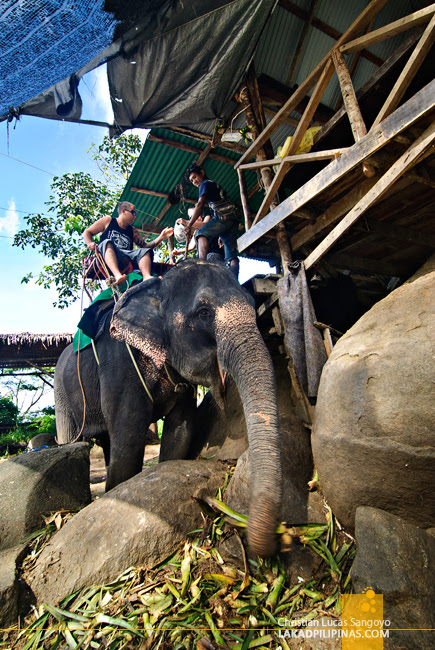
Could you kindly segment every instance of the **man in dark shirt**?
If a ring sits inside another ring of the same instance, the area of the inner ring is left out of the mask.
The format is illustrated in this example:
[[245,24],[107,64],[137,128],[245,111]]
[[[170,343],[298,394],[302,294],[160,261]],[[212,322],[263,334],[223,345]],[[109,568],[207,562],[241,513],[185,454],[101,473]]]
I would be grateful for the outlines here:
[[[135,268],[139,268],[145,281],[151,277],[151,267],[153,256],[153,249],[162,241],[173,234],[173,228],[165,228],[156,239],[151,242],[146,242],[139,233],[137,229],[132,226],[136,218],[136,210],[134,205],[128,202],[122,202],[118,204],[118,218],[113,218],[107,216],[99,219],[83,232],[83,237],[88,248],[93,251],[97,246],[92,237],[102,232],[98,249],[115,279],[115,283],[119,286],[125,282],[127,276],[120,272],[119,265],[122,259],[129,258]],[[132,250],[135,243],[138,249]]]
[[193,165],[189,170],[189,179],[199,190],[199,198],[193,210],[188,224],[185,229],[186,236],[190,237],[193,224],[202,215],[204,207],[208,204],[213,214],[212,219],[194,232],[197,242],[199,259],[206,260],[209,248],[209,241],[219,236],[224,245],[226,263],[237,278],[238,276],[239,264],[236,247],[239,221],[236,207],[230,200],[226,192],[221,186],[207,178],[204,171],[198,165]]

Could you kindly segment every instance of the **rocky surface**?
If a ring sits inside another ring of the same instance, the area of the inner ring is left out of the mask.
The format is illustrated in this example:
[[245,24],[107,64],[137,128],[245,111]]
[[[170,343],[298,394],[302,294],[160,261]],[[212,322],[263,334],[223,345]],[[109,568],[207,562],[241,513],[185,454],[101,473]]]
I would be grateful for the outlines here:
[[89,447],[87,443],[77,443],[23,454],[0,463],[0,548],[7,548],[21,543],[30,533],[43,527],[45,514],[59,510],[78,510],[88,504],[91,498],[89,487]]
[[361,593],[368,588],[383,596],[383,619],[391,621],[390,640],[384,642],[385,649],[410,648],[424,650],[433,650],[435,644],[435,539],[424,531],[387,512],[371,507],[359,507],[356,512],[355,527],[357,554],[351,572],[353,585],[356,592]]
[[223,484],[226,471],[225,466],[209,461],[169,461],[149,468],[110,491],[80,512],[59,531],[52,538],[41,554],[37,565],[29,579],[29,583],[39,602],[56,603],[70,593],[84,586],[105,583],[114,579],[130,566],[152,567],[172,553],[187,534],[202,524],[201,510],[191,497],[213,496],[218,486]]
[[27,548],[25,544],[22,544],[0,551],[0,623],[1,627],[8,627],[16,624],[19,615],[20,591],[20,586],[18,572],[18,567],[26,552]]
[[339,340],[323,370],[319,390],[313,434],[313,453],[323,491],[329,504],[338,518],[349,530],[353,529],[356,507],[364,505],[378,507],[395,514],[420,527],[432,527],[435,520],[435,494],[433,487],[435,476],[435,408],[434,391],[435,321],[435,273],[429,264],[427,273],[418,272],[416,276],[374,306]]

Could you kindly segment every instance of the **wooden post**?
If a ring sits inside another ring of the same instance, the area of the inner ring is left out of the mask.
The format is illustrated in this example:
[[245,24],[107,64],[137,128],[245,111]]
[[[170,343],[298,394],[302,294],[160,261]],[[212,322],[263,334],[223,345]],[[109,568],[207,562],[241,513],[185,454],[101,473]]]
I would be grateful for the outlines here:
[[249,204],[248,198],[248,194],[246,180],[243,170],[239,169],[237,170],[239,181],[240,191],[241,197],[241,201],[244,215],[245,227],[246,232],[251,227],[252,223],[252,216]]
[[[258,141],[253,143],[241,157],[235,166],[237,168],[242,164],[250,160],[266,141],[269,140],[271,135],[282,123],[300,101],[306,96],[316,83],[321,75],[331,55],[330,50],[312,71],[310,74],[285,103],[276,115],[258,137]],[[389,0],[371,0],[364,10],[346,31],[337,41],[336,47],[339,47],[350,40],[355,35],[361,32],[372,19]]]
[[[357,142],[367,134],[367,129],[363,119],[353,86],[351,76],[349,72],[343,54],[336,48],[332,53],[332,57],[340,85],[344,104],[349,120],[355,142]],[[376,172],[372,165],[365,161],[362,166],[362,170],[365,176],[369,178],[373,177]]]
[[355,142],[357,142],[368,133],[358,104],[349,71],[343,56],[339,50],[333,50],[332,55],[334,64],[340,85],[344,104],[346,109],[354,138]]
[[435,41],[435,14],[426,28],[409,60],[403,69],[401,73],[374,122],[371,129],[374,129],[384,119],[393,112],[399,103],[421,64]]
[[[320,74],[319,79],[306,108],[296,129],[293,135],[290,147],[288,152],[288,156],[295,154],[301,142],[318,105],[328,85],[333,73],[333,64],[329,58],[325,64],[323,69]],[[291,166],[290,162],[283,160],[277,173],[272,182],[258,211],[254,224],[261,220],[266,215],[270,208],[277,207],[273,203],[273,199],[280,186],[285,175]]]
[[295,51],[289,73],[288,73],[286,81],[286,85],[290,85],[293,80],[293,77],[299,63],[303,48],[305,44],[307,37],[309,28],[311,25],[318,2],[318,0],[312,0],[307,19],[304,23],[300,38]]
[[426,149],[432,145],[435,139],[435,122],[433,122],[420,137],[415,142],[390,168],[342,220],[311,253],[305,260],[305,266],[306,270],[312,267],[359,218],[370,207],[393,185],[396,180],[405,173],[408,168],[416,164]]
[[[285,275],[289,273],[288,263],[292,261],[291,248],[287,236],[284,224],[278,224],[276,231],[277,241],[280,252],[283,271]],[[258,136],[259,132],[253,111],[251,107],[250,96],[250,91],[247,85],[240,93],[240,97],[245,108],[245,116],[247,125],[249,126],[254,139]],[[269,190],[274,180],[273,170],[269,167],[261,167],[261,174],[266,194]],[[261,161],[269,159],[263,146],[256,153],[256,160]],[[262,111],[261,99],[258,94],[255,99],[258,103],[258,110]],[[275,195],[272,201],[272,206],[275,207],[280,203]],[[252,83],[248,77],[248,85],[252,87]],[[265,144],[265,146],[271,147],[270,143]]]

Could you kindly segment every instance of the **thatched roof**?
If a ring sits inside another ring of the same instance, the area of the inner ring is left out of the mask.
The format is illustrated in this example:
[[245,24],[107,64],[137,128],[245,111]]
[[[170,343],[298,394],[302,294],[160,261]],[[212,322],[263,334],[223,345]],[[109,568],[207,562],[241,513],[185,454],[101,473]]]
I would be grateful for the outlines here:
[[0,334],[0,368],[16,368],[33,366],[40,367],[46,367],[55,366],[60,355],[67,345],[72,342],[73,335],[65,333],[59,334],[34,334],[27,332],[12,334]]

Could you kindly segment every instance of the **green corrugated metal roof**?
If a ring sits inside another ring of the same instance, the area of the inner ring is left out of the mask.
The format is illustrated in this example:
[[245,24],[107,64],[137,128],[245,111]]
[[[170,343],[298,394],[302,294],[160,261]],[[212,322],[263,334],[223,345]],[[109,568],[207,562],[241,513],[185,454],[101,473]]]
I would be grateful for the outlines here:
[[[140,155],[131,173],[120,200],[134,203],[137,211],[136,227],[145,229],[155,220],[167,203],[167,199],[132,191],[132,187],[142,188],[166,194],[173,192],[187,170],[198,159],[198,154],[179,149],[147,138]],[[231,165],[207,157],[202,166],[208,177],[222,185],[236,204],[240,204],[238,175]],[[205,149],[208,143],[164,129],[152,129],[150,133],[155,136],[188,145],[199,150]],[[162,219],[158,226],[172,226],[180,216],[186,216],[187,209],[194,204],[183,201],[171,206]],[[235,152],[219,147],[211,151],[235,162],[240,156]],[[198,190],[191,183],[187,183],[185,193],[187,198],[197,200]],[[258,191],[250,200],[251,210],[256,211],[261,204],[262,194]],[[257,184],[257,174],[249,171],[246,175],[248,190]]]

